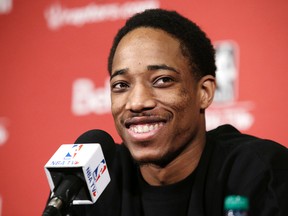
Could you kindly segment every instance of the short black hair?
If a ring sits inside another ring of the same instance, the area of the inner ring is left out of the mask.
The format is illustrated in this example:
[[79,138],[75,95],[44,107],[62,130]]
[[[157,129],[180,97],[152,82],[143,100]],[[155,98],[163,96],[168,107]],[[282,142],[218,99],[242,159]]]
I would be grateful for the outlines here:
[[196,77],[196,78],[200,78],[206,75],[211,75],[215,76],[216,67],[215,62],[215,51],[212,44],[210,40],[197,24],[186,18],[181,15],[175,11],[170,11],[162,9],[149,9],[142,12],[136,14],[127,20],[125,25],[119,30],[114,39],[110,52],[108,59],[108,71],[111,76],[112,70],[112,65],[115,52],[118,45],[120,41],[126,34],[135,29],[141,27],[148,27],[153,28],[160,29],[166,32],[175,38],[179,40],[183,54],[188,57],[192,71]]

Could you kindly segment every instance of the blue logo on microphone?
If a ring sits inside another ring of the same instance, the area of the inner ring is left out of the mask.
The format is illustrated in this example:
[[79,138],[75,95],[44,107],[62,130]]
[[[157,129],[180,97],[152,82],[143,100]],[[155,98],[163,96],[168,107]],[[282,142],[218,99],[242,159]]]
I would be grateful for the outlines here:
[[83,146],[83,144],[74,144],[69,152],[65,155],[64,160],[70,160],[76,157],[76,156]]
[[96,182],[101,178],[102,174],[106,171],[107,167],[105,159],[103,159],[93,173],[93,178],[94,178]]

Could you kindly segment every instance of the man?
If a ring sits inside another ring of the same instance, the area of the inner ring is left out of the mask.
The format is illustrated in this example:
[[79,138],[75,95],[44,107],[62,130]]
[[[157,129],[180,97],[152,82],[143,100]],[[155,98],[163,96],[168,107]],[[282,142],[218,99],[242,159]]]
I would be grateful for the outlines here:
[[210,132],[206,132],[205,123],[205,110],[212,102],[215,89],[215,70],[214,50],[210,41],[205,34],[197,25],[175,12],[158,9],[152,9],[136,15],[129,19],[116,36],[109,55],[108,68],[110,74],[112,111],[117,130],[123,141],[123,145],[117,145],[117,150],[112,166],[108,168],[111,175],[111,182],[99,199],[94,205],[71,207],[78,215],[121,215],[125,216],[188,215],[206,216],[224,214],[223,206],[224,198],[229,195],[241,195],[247,197],[250,203],[250,215],[265,216],[288,215],[288,152],[285,147],[270,141],[257,138],[239,133],[236,129],[228,125],[222,126]]

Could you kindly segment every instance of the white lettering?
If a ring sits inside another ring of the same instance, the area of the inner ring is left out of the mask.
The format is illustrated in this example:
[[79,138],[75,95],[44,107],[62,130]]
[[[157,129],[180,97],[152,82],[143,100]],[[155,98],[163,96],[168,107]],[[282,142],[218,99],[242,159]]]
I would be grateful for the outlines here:
[[13,1],[11,0],[0,0],[0,14],[6,14],[12,11],[13,3]]
[[242,131],[244,131],[250,129],[254,122],[254,117],[251,112],[254,106],[254,104],[250,102],[241,102],[236,103],[232,103],[234,104],[230,106],[227,105],[225,106],[213,106],[207,110],[206,115],[206,125],[208,130],[214,129],[220,125],[225,124],[230,124],[234,126],[238,129]]
[[110,4],[97,5],[94,3],[79,8],[75,8],[71,9],[65,8],[58,3],[51,6],[46,10],[44,15],[46,19],[48,27],[52,30],[56,30],[66,25],[78,26],[82,26],[88,23],[94,23],[106,21],[113,21],[119,19],[125,19],[129,17],[138,12],[143,11],[150,8],[160,8],[160,3],[155,0],[150,0],[148,1],[127,2],[123,4],[116,3]]
[[72,112],[76,115],[81,116],[90,114],[94,113],[95,114],[101,114],[110,113],[111,110],[110,105],[111,105],[110,98],[110,88],[109,79],[106,80],[104,88],[95,88],[93,81],[89,79],[85,78],[81,78],[74,81],[73,85],[72,94]]
[[8,136],[8,132],[5,126],[4,125],[4,121],[3,124],[0,122],[0,145],[4,145],[8,139],[9,135]]

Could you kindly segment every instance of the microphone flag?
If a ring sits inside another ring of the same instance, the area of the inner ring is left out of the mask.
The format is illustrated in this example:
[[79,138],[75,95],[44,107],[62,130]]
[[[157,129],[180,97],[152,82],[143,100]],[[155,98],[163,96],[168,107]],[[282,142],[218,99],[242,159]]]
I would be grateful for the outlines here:
[[62,144],[49,160],[44,167],[45,171],[51,191],[53,192],[56,187],[60,184],[62,179],[69,175],[75,175],[82,179],[85,183],[83,188],[80,191],[78,195],[74,198],[72,203],[73,205],[86,204],[91,204],[95,203],[110,181],[110,176],[108,170],[106,161],[104,157],[102,149],[100,144],[96,143],[86,143],[84,144],[79,143],[75,144]]

